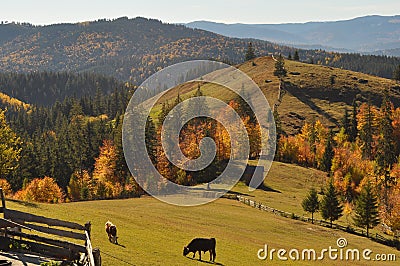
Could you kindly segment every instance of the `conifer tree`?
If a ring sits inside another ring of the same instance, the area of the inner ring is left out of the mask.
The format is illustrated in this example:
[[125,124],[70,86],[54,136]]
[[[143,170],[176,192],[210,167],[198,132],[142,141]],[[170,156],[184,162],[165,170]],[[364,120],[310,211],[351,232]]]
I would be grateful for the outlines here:
[[351,122],[349,130],[349,140],[350,142],[354,142],[355,141],[358,134],[358,128],[357,130],[358,125],[357,118],[357,104],[355,100],[354,98],[352,106],[353,107],[352,112]]
[[347,108],[345,108],[344,114],[341,121],[341,127],[345,128],[344,129],[344,133],[348,135],[350,134],[350,125],[349,116]]
[[287,75],[287,70],[285,68],[285,64],[283,56],[280,54],[275,63],[275,66],[274,75],[280,77],[278,78],[282,78]]
[[333,136],[332,130],[331,130],[328,135],[325,146],[325,149],[322,160],[322,170],[327,172],[331,172],[332,160],[334,156],[333,143],[332,134]]
[[379,224],[378,200],[375,194],[373,193],[371,184],[368,180],[368,183],[363,187],[359,196],[356,201],[355,214],[355,224],[360,227],[365,227],[367,231],[367,237],[369,234],[369,229]]
[[400,63],[395,69],[393,73],[393,79],[398,82],[400,82]]
[[253,59],[256,58],[255,52],[253,46],[251,42],[248,45],[245,56],[245,61],[248,61]]
[[329,219],[330,223],[331,228],[332,226],[333,221],[338,220],[342,215],[343,208],[339,202],[338,196],[332,180],[331,179],[325,192],[325,194],[320,204],[321,212],[323,219]]
[[382,105],[380,110],[381,114],[379,121],[379,138],[377,150],[377,154],[376,159],[379,166],[382,170],[388,169],[391,165],[395,163],[397,159],[396,154],[394,134],[393,135],[394,130],[392,124],[392,107],[388,97],[387,93],[385,93],[383,99]]
[[292,58],[296,61],[299,61],[300,60],[298,52],[298,50],[296,50],[294,54],[294,57]]
[[360,131],[360,139],[362,143],[362,147],[363,157],[372,160],[372,148],[373,142],[374,128],[373,124],[374,116],[372,112],[371,103],[369,99],[367,106],[367,108],[365,116],[365,121]]
[[319,201],[317,193],[317,191],[313,188],[312,187],[307,196],[302,202],[302,206],[304,210],[311,213],[312,215],[312,223],[314,223],[314,221],[313,217],[314,213],[318,211],[319,209]]

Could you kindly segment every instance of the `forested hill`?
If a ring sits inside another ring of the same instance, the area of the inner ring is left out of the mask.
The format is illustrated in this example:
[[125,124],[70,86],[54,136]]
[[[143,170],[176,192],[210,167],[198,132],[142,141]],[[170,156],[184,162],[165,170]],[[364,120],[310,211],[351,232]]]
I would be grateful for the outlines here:
[[[0,25],[0,72],[15,72],[50,71],[57,72],[61,71],[82,72],[90,71],[111,76],[123,81],[130,81],[137,84],[158,70],[174,63],[192,59],[212,59],[236,63],[243,62],[246,49],[250,39],[243,39],[231,38],[201,30],[188,28],[182,25],[167,24],[157,20],[142,18],[130,19],[124,17],[114,20],[102,20],[72,24],[60,24],[44,26],[36,26],[25,23],[20,24],[10,23]],[[380,76],[390,78],[395,67],[400,64],[400,58],[361,56],[350,54],[339,54],[317,50],[299,50],[300,60],[343,68]],[[265,41],[251,40],[258,56],[265,55],[269,53],[288,55],[296,52],[294,48],[278,45]]]

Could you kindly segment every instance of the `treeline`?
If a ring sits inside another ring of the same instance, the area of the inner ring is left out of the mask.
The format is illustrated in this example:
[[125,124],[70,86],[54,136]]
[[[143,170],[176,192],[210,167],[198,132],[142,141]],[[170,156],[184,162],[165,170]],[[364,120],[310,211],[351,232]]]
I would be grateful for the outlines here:
[[27,103],[42,106],[51,106],[57,101],[61,102],[68,97],[80,98],[84,96],[94,95],[97,93],[106,94],[110,94],[115,87],[122,87],[122,83],[111,77],[107,77],[91,73],[79,73],[75,74],[68,72],[33,72],[28,74],[22,73],[0,73],[0,89],[3,93]]

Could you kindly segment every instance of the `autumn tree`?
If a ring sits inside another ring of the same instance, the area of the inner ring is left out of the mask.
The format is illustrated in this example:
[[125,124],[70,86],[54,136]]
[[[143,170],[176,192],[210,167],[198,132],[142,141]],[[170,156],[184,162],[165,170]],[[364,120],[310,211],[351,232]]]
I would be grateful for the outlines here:
[[100,147],[100,155],[96,158],[94,168],[93,177],[97,183],[97,196],[101,198],[105,198],[118,197],[122,191],[121,181],[116,174],[116,164],[117,156],[114,144],[111,140],[103,140],[103,146]]
[[27,185],[25,189],[18,191],[14,196],[14,198],[25,201],[30,201],[50,203],[58,203],[63,202],[64,196],[62,191],[53,178],[49,177],[42,178],[35,178]]
[[332,228],[332,225],[333,221],[338,220],[342,215],[343,208],[340,203],[338,197],[337,193],[332,180],[331,180],[328,185],[323,198],[320,205],[321,213],[324,220],[329,219],[330,221],[330,225]]
[[286,76],[287,74],[287,70],[285,68],[285,64],[283,56],[280,54],[276,60],[275,65],[274,75],[280,78],[282,78]]
[[84,170],[82,173],[78,171],[76,172],[71,176],[69,184],[67,188],[68,192],[68,196],[72,201],[83,200],[89,200],[94,198],[95,196],[95,187],[96,185],[94,181],[90,175],[88,171]]
[[314,213],[318,211],[319,209],[319,200],[318,198],[317,191],[313,188],[312,187],[307,196],[302,202],[302,206],[304,211],[310,212],[312,216],[312,223],[314,223],[314,221],[313,217]]
[[5,179],[0,179],[0,187],[3,191],[4,195],[7,196],[11,195],[12,192],[11,187],[7,180]]
[[255,51],[251,42],[250,42],[247,47],[246,53],[245,56],[245,61],[251,60],[255,58],[256,58]]
[[6,121],[5,115],[5,111],[0,109],[0,178],[6,177],[9,173],[13,171],[17,168],[20,157],[21,148],[20,147],[22,143],[20,139],[9,126]]
[[378,201],[376,196],[373,192],[371,183],[368,181],[366,185],[364,185],[359,196],[356,201],[355,214],[355,224],[360,227],[365,227],[367,231],[367,237],[369,234],[369,229],[379,224]]

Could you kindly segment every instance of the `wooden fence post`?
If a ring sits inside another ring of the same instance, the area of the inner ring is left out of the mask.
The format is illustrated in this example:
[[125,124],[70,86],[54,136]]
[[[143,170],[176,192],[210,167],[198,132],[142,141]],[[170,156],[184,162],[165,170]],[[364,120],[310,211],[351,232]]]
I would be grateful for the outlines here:
[[4,195],[2,188],[0,188],[0,194],[2,205],[2,207],[0,209],[1,213],[6,207],[6,205]]
[[95,248],[93,249],[94,265],[97,266],[101,266],[101,257],[100,250],[99,248]]
[[86,232],[87,230],[87,232],[90,240],[91,236],[91,222],[90,221],[88,222],[84,225]]

